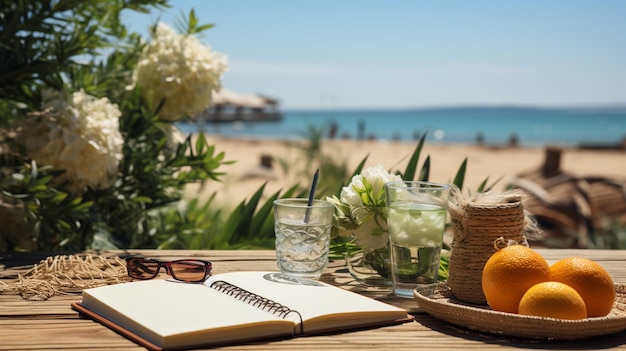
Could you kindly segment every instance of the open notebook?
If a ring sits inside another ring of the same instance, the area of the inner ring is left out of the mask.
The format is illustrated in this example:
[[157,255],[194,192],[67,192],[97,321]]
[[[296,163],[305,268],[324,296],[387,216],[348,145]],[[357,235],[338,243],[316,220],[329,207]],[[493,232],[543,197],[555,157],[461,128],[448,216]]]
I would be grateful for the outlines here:
[[81,302],[72,304],[73,308],[138,343],[153,350],[187,348],[238,343],[255,340],[282,338],[386,325],[410,321],[410,317],[405,310],[317,281],[300,279],[276,272],[234,272],[212,276],[203,284],[184,283],[170,280],[155,280],[132,282],[83,290]]

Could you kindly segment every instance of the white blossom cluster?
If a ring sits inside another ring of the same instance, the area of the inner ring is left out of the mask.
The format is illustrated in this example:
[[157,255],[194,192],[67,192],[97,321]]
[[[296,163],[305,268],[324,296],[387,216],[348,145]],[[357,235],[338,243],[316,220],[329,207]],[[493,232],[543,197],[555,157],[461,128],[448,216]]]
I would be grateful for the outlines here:
[[402,177],[389,173],[381,164],[364,169],[362,173],[354,176],[348,186],[342,188],[339,200],[335,197],[326,199],[336,205],[335,224],[339,229],[339,235],[353,235],[359,245],[377,249],[387,245],[388,235],[386,217],[384,213],[386,205],[384,183],[394,181],[401,181]]
[[59,179],[66,182],[69,190],[75,192],[83,192],[86,187],[101,188],[111,185],[117,173],[119,162],[123,158],[122,147],[124,142],[119,129],[119,120],[121,113],[117,105],[112,103],[106,98],[97,99],[81,90],[72,94],[69,98],[65,94],[57,92],[48,92],[44,94],[43,112],[30,116],[21,126],[19,139],[24,145],[28,156],[39,164],[52,166],[56,169],[62,169],[66,171]]
[[142,95],[156,107],[164,100],[165,104],[159,112],[159,118],[163,120],[175,121],[187,116],[193,117],[204,110],[211,104],[213,92],[221,89],[221,74],[227,70],[227,60],[225,56],[204,45],[195,36],[178,34],[171,27],[158,22],[154,36],[143,52],[134,72],[134,84],[138,85],[142,91]]
[[373,206],[385,206],[385,193],[384,184],[393,181],[402,181],[401,177],[397,175],[389,173],[382,165],[378,164],[376,166],[365,168],[361,174],[353,176],[350,183],[347,187],[343,187],[340,196],[341,201],[355,208]]

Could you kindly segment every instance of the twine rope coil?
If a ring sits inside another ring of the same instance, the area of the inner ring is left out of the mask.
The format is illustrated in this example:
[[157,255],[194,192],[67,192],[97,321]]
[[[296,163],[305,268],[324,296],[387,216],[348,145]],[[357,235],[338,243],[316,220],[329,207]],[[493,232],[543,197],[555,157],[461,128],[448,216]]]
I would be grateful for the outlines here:
[[0,293],[20,295],[26,300],[46,300],[53,296],[60,294],[68,294],[82,291],[84,289],[100,286],[120,283],[130,281],[127,275],[125,262],[117,256],[98,256],[86,255],[82,256],[74,255],[49,257],[34,265],[27,273],[19,274],[16,280],[8,283],[0,280]]
[[457,299],[465,302],[477,304],[487,304],[482,289],[482,272],[484,265],[491,255],[497,251],[495,244],[496,240],[511,241],[527,245],[527,237],[535,238],[539,235],[540,231],[536,223],[530,214],[524,210],[522,194],[514,191],[501,193],[490,192],[474,194],[465,198],[458,189],[453,189],[449,207],[449,211],[454,232],[450,262],[448,283]]

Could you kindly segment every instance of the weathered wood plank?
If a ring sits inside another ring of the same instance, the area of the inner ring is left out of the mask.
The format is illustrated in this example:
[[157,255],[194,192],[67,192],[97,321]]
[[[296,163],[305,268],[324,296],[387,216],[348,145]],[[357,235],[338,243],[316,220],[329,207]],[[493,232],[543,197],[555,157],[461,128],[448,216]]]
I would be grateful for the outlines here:
[[[268,350],[291,349],[314,350],[325,349],[332,350],[355,349],[386,350],[444,350],[464,348],[469,349],[534,348],[561,349],[626,349],[626,332],[572,342],[533,341],[478,333],[450,325],[420,312],[412,299],[404,299],[393,296],[389,290],[366,287],[358,284],[350,277],[341,261],[331,263],[321,279],[328,283],[405,308],[413,312],[416,318],[415,322],[395,326],[330,335],[298,338],[288,340],[270,341],[222,347],[226,350]],[[0,295],[0,350],[134,350],[144,349],[95,322],[82,318],[70,308],[70,303],[80,299],[80,294],[56,296],[46,301],[29,301],[14,295]],[[125,256],[137,254],[164,259],[193,257],[211,260],[214,264],[214,273],[253,270],[276,270],[275,255],[274,251],[172,251],[136,250],[132,251],[107,251],[100,254]],[[596,260],[610,272],[616,282],[626,283],[626,251],[584,250],[551,250],[543,249],[539,252],[550,262],[569,256],[584,256]],[[2,254],[0,260],[1,282],[10,282],[12,278],[7,273],[16,274],[30,269],[32,265],[47,257],[37,254]]]
[[[395,326],[330,335],[297,338],[286,340],[256,342],[243,345],[224,346],[218,349],[231,350],[277,350],[281,349],[316,350],[324,349],[335,350],[358,349],[430,350],[475,349],[485,350],[509,348],[584,349],[611,348],[626,349],[623,345],[626,339],[626,333],[622,333],[576,341],[556,341],[550,342],[500,337],[492,335],[477,333],[447,324],[425,315],[420,315],[416,322]],[[97,350],[101,349],[142,350],[142,348],[94,322],[82,319],[32,320],[17,319],[12,321],[0,320],[0,350],[45,350],[56,349]]]
[[94,346],[110,349],[135,350],[142,350],[136,344],[118,335],[106,328],[102,328],[98,323],[75,316],[71,318],[61,319],[24,319],[20,318],[7,320],[0,320],[0,329],[2,333],[0,337],[0,350],[33,350],[56,349],[72,349],[83,350],[90,349]]

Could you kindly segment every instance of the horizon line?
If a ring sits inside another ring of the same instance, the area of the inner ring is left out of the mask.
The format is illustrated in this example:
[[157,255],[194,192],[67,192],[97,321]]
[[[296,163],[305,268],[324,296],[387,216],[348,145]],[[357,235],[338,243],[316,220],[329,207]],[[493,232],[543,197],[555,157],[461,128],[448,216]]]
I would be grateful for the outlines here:
[[428,110],[474,109],[524,109],[547,110],[601,110],[613,112],[626,112],[626,102],[622,103],[609,103],[587,104],[557,104],[553,105],[539,104],[518,104],[514,103],[492,104],[487,103],[467,104],[444,104],[417,106],[385,106],[376,107],[372,106],[366,107],[357,107],[341,106],[331,107],[327,106],[309,107],[281,107],[282,112],[315,111],[373,111],[390,110],[405,111]]

